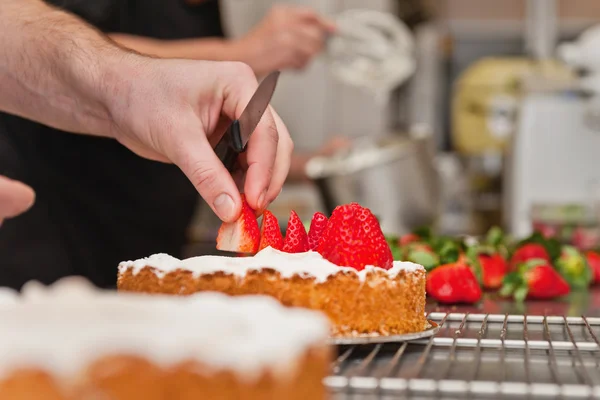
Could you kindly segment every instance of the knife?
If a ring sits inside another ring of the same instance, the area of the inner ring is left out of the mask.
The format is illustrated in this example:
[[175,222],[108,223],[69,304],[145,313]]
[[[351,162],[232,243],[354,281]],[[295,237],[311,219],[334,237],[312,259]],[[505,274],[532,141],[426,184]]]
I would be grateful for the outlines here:
[[276,71],[271,73],[262,81],[251,99],[239,118],[233,121],[215,147],[214,151],[228,171],[232,172],[236,164],[238,155],[244,152],[250,137],[256,128],[270,102],[276,86],[280,72]]

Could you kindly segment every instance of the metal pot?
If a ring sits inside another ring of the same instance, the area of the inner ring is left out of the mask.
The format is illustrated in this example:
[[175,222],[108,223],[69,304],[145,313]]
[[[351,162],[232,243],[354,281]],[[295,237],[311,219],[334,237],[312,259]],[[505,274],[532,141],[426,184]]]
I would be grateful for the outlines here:
[[366,139],[356,140],[348,151],[341,152],[331,157],[314,157],[306,166],[307,175],[316,183],[326,209],[331,213],[337,205],[356,202],[371,209],[380,220],[383,232],[391,234],[402,234],[424,225],[431,225],[435,223],[440,211],[438,176],[434,163],[434,145],[431,135],[420,132],[403,136],[392,136],[380,139]]

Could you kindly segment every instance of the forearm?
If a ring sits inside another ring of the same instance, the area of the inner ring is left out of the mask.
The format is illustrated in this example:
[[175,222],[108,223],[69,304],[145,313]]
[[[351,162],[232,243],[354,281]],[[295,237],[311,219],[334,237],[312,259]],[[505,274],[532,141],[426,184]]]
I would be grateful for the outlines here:
[[163,40],[133,35],[115,33],[108,36],[113,40],[122,46],[136,51],[141,53],[163,58],[177,58],[218,61],[236,61],[237,54],[235,49],[228,40],[217,38],[170,40]]
[[119,48],[100,33],[74,16],[50,7],[37,0],[0,0],[0,93],[0,110],[40,122],[53,127],[73,132],[112,136],[112,122],[108,107],[110,99],[118,97],[119,92],[127,90],[127,86],[115,80],[118,68],[125,75],[135,62],[128,58],[140,57]]

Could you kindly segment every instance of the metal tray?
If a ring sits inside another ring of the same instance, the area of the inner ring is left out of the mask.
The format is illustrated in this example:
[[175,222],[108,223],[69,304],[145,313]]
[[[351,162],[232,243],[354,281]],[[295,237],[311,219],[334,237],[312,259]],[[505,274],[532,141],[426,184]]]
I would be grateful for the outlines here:
[[426,338],[434,335],[438,332],[440,328],[438,324],[432,320],[428,320],[429,327],[423,331],[399,335],[363,335],[348,337],[335,337],[329,339],[329,344],[334,345],[352,345],[373,344],[399,342],[404,342]]

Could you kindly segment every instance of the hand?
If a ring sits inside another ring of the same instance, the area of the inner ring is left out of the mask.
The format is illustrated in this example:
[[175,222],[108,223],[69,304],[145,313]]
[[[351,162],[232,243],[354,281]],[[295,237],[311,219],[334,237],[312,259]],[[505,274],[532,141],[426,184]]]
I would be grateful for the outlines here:
[[331,139],[315,152],[304,154],[294,154],[292,157],[292,162],[289,174],[290,180],[297,181],[305,181],[310,178],[306,175],[306,165],[314,156],[331,156],[343,149],[350,148],[352,141],[345,137],[339,136]]
[[12,180],[6,177],[0,176],[0,225],[4,219],[16,216],[24,212],[32,206],[35,196],[34,191],[28,186],[20,182]]
[[242,59],[250,65],[259,76],[275,70],[290,69],[303,69],[315,56],[321,52],[325,44],[326,35],[335,32],[335,25],[320,16],[312,9],[288,5],[276,5],[254,30],[233,44]]
[[[180,60],[147,60],[130,85],[127,96],[116,96],[112,103],[111,111],[116,127],[114,138],[142,157],[177,164],[217,215],[224,221],[228,222],[236,219],[241,212],[241,196],[232,177],[214,153],[213,148],[231,120],[239,117],[257,88],[257,81],[251,68],[241,63]],[[272,109],[268,109],[249,141],[246,153],[239,160],[246,176],[244,190],[250,206],[257,210],[263,210],[280,192],[289,170],[293,145],[287,129],[279,117]]]

